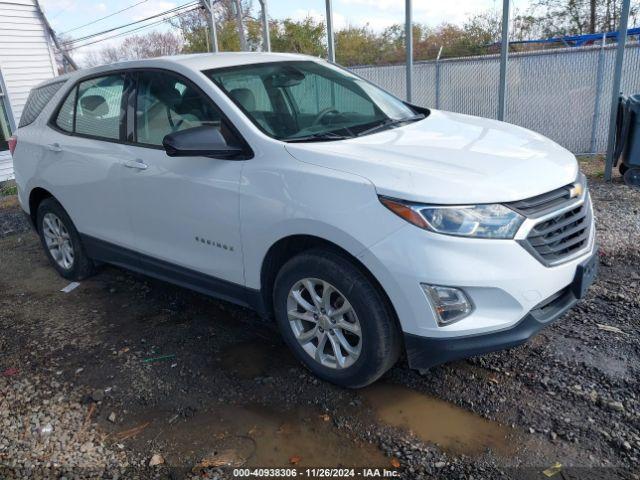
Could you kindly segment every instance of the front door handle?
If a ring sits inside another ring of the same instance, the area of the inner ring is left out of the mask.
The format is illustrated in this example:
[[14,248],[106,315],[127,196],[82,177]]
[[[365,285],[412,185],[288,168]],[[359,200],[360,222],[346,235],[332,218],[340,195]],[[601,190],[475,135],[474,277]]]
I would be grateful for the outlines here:
[[50,144],[46,145],[46,148],[51,151],[54,152],[61,152],[62,150],[61,146],[57,143],[52,143],[54,144]]
[[122,165],[128,168],[143,170],[146,170],[149,166],[143,162],[144,161],[137,159],[139,160],[129,160],[122,162]]

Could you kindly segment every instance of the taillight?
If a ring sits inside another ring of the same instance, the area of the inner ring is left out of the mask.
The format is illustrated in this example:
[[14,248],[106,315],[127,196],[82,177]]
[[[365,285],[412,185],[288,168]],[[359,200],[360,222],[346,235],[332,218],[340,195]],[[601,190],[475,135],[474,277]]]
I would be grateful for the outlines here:
[[13,135],[7,141],[10,152],[13,155],[17,145],[17,140],[18,142],[17,136]]

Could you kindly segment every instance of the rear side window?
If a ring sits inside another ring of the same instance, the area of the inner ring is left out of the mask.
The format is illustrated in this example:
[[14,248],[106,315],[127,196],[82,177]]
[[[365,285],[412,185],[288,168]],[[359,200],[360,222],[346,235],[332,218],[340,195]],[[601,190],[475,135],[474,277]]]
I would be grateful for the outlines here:
[[120,126],[123,115],[122,101],[125,88],[124,74],[115,74],[102,77],[95,78],[81,82],[70,92],[60,107],[55,122],[56,126],[66,132],[113,140],[118,140],[120,136]]
[[51,83],[38,88],[32,89],[28,97],[21,116],[19,124],[19,127],[23,127],[33,123],[51,99],[66,81],[58,81],[60,82]]
[[111,76],[96,78],[80,83],[78,88],[75,123],[75,133],[111,139],[119,139],[122,100],[124,89],[124,75],[112,75]]

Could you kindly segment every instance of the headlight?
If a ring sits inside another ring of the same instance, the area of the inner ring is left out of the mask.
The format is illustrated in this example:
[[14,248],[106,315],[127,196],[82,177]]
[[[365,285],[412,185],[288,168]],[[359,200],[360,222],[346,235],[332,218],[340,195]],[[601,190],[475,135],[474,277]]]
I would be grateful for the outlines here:
[[432,206],[407,202],[380,196],[380,201],[389,209],[404,219],[417,226],[437,233],[450,235],[479,238],[506,239],[512,239],[524,220],[523,216],[501,204],[491,204],[460,206]]

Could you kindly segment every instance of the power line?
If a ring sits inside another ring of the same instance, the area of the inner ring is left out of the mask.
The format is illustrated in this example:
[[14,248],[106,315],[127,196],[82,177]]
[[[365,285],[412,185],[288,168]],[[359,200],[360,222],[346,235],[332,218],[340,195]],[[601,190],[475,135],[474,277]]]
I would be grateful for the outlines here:
[[113,13],[82,25],[78,26],[66,31],[60,34],[66,34],[97,23],[105,19],[112,17],[125,11],[135,7],[150,0],[143,0]]
[[185,8],[192,7],[200,2],[196,0],[182,5],[148,17],[143,19],[125,24],[99,32],[70,40],[63,44],[67,46],[99,36],[109,33],[134,25],[156,18],[172,13],[177,12]]
[[156,18],[172,13],[176,12],[184,8],[187,8],[193,6],[199,2],[193,1],[188,3],[159,13],[146,18],[125,24],[99,32],[91,34],[81,37],[73,39],[65,43],[65,45],[69,45],[86,40],[99,36],[134,25]]
[[108,40],[128,35],[132,33],[137,32],[150,27],[160,24],[169,20],[199,9],[199,6],[173,15],[142,26],[137,27],[120,33],[96,40],[79,45],[69,47],[69,50],[74,50],[98,43]]

